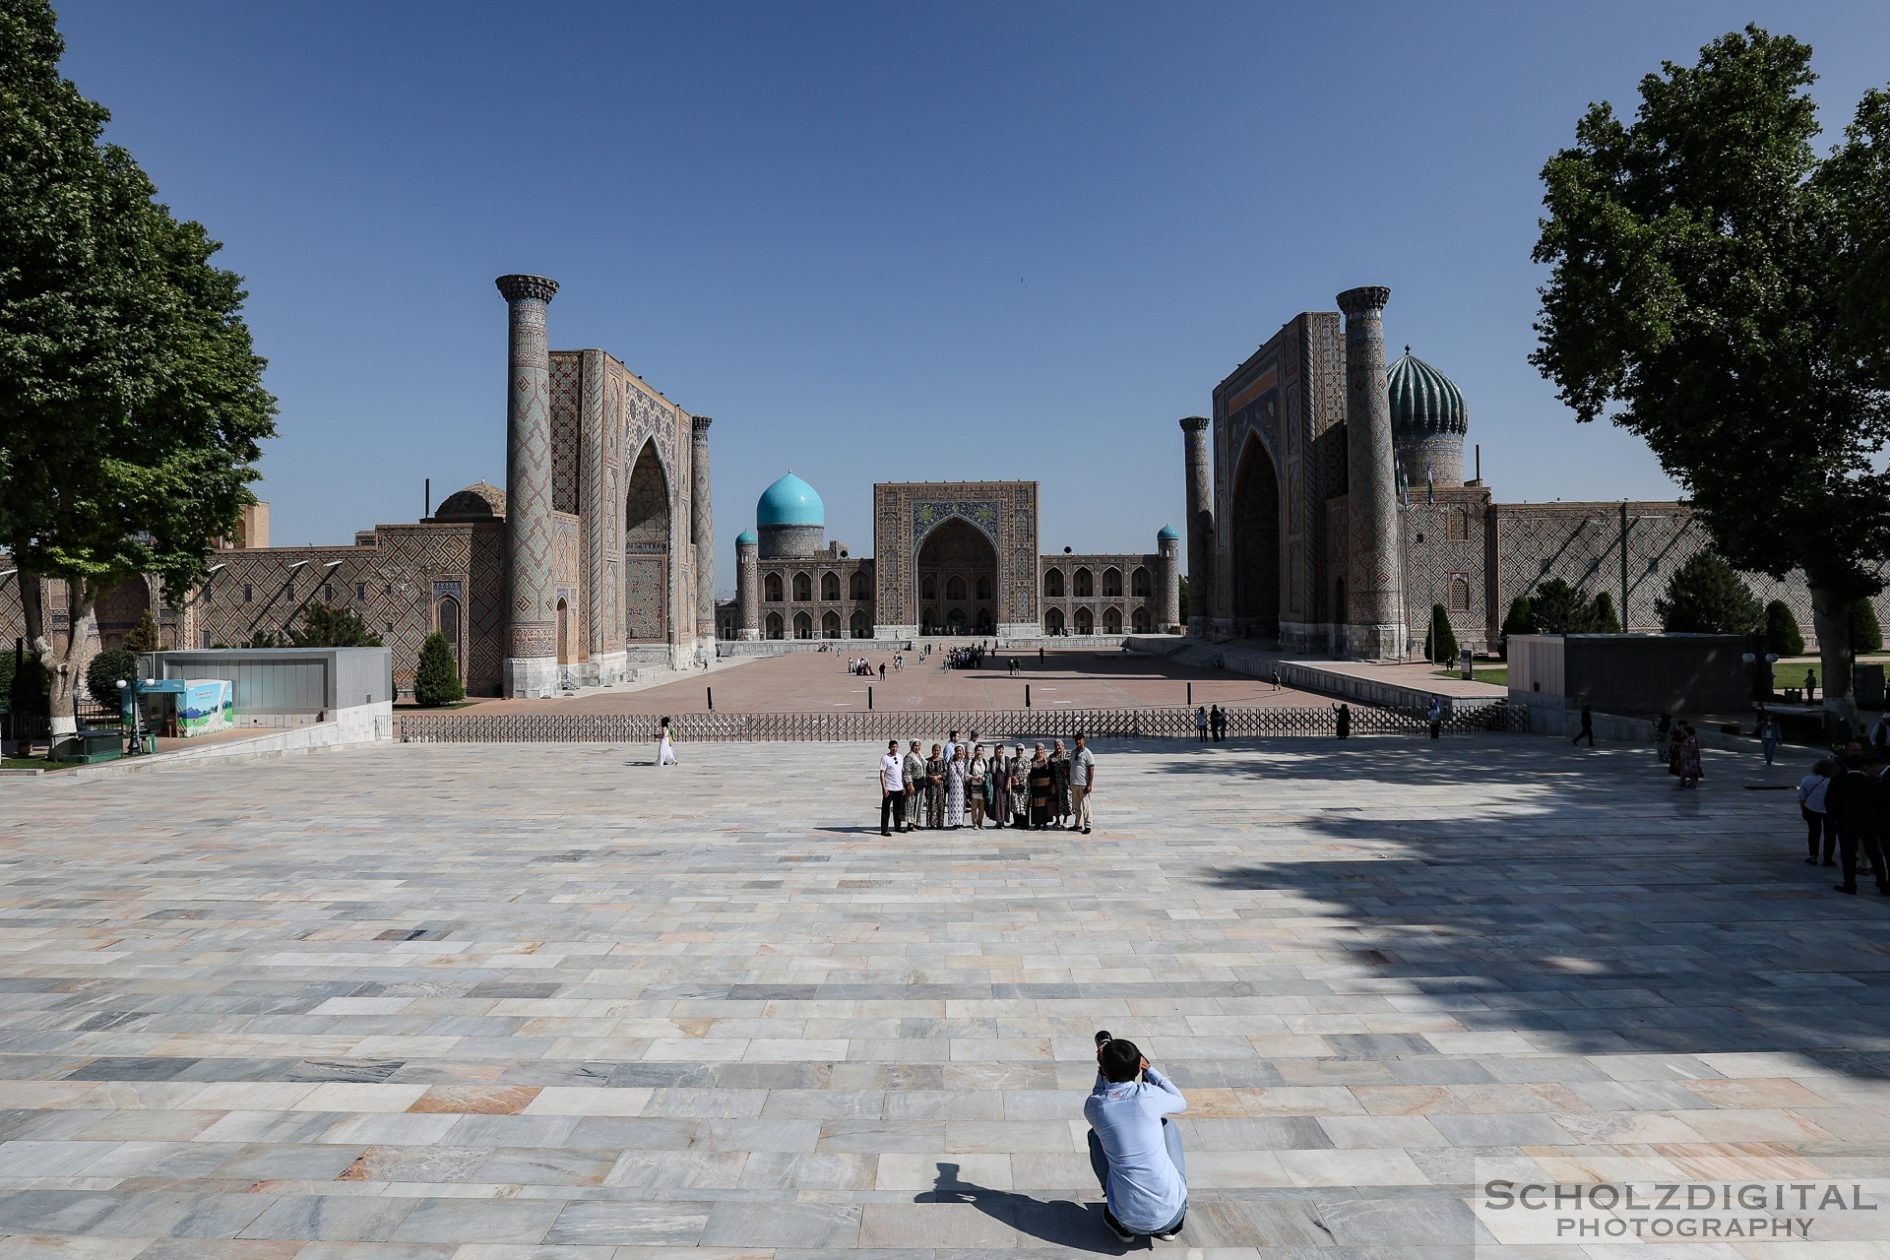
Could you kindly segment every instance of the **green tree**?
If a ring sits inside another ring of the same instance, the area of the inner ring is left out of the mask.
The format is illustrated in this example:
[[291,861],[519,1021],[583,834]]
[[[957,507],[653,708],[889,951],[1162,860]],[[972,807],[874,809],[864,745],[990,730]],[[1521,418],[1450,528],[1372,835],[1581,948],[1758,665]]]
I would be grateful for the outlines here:
[[1533,633],[1548,634],[1588,633],[1594,630],[1594,612],[1592,603],[1582,588],[1573,586],[1560,578],[1552,578],[1540,583],[1531,599],[1531,629]]
[[1184,575],[1179,580],[1179,606],[1178,613],[1181,625],[1185,628],[1188,624],[1190,603],[1190,587],[1189,578]]
[[1610,593],[1604,590],[1595,595],[1590,618],[1594,633],[1618,634],[1622,632],[1623,628]]
[[242,646],[252,649],[267,649],[288,647],[293,644],[279,631],[271,629],[258,629],[253,632]]
[[[1740,569],[1778,577],[1802,567],[1811,588],[1829,712],[1848,721],[1853,717],[1847,609],[1855,599],[1881,589],[1873,559],[1890,553],[1890,476],[1873,458],[1890,437],[1890,209],[1890,92],[1867,91],[1836,150],[1820,158],[1808,45],[1749,26],[1706,45],[1692,68],[1669,62],[1640,81],[1638,109],[1628,123],[1607,103],[1592,105],[1576,127],[1574,142],[1543,167],[1545,213],[1533,258],[1552,268],[1536,326],[1541,341],[1531,360],[1584,422],[1605,415],[1641,437],[1683,489],[1720,552]],[[1755,510],[1754,477],[1765,476],[1762,510]]]
[[155,652],[160,648],[159,630],[147,609],[141,615],[139,622],[124,636],[124,649],[130,653]]
[[71,699],[89,655],[90,636],[68,633],[55,653],[35,577],[63,583],[70,626],[87,622],[102,591],[132,574],[155,574],[177,601],[204,577],[209,540],[230,532],[249,493],[260,441],[273,433],[274,400],[261,386],[262,368],[241,315],[244,294],[238,277],[209,263],[218,246],[197,223],[174,219],[128,151],[101,141],[108,114],[58,73],[63,44],[46,0],[0,0],[0,377],[0,541],[18,566],[26,633],[52,669],[51,713],[55,735],[73,729]]
[[1526,595],[1517,595],[1512,600],[1501,627],[1499,649],[1503,659],[1507,660],[1507,643],[1510,636],[1533,632],[1534,617],[1531,599]]
[[1790,607],[1783,600],[1775,599],[1767,604],[1764,610],[1764,635],[1770,652],[1782,657],[1803,655],[1805,649],[1805,642],[1795,616]]
[[359,614],[347,608],[317,604],[309,607],[302,615],[301,624],[290,629],[292,644],[297,647],[337,647],[382,646],[381,638],[369,630]]
[[1761,628],[1762,607],[1727,560],[1712,550],[1703,550],[1694,554],[1674,571],[1664,595],[1656,599],[1655,608],[1664,629],[1671,632],[1729,634],[1755,633]]
[[1457,660],[1458,647],[1445,605],[1436,602],[1432,608],[1430,625],[1426,640],[1426,658],[1436,663],[1451,664]]
[[1860,598],[1852,604],[1849,617],[1849,632],[1854,653],[1873,653],[1883,650],[1883,636],[1879,621],[1871,601],[1866,598]]
[[435,707],[456,702],[464,698],[464,692],[450,645],[443,634],[435,632],[425,640],[417,665],[413,685],[413,695],[416,703],[423,707]]
[[103,649],[93,657],[88,665],[86,677],[87,689],[95,705],[117,711],[121,708],[120,681],[130,682],[136,675],[135,659],[132,651],[121,649]]

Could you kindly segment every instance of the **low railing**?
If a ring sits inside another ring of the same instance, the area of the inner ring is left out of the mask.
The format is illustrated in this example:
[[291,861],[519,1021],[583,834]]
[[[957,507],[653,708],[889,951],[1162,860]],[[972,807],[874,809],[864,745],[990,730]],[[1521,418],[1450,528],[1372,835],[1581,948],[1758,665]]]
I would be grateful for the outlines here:
[[[1197,739],[1194,710],[1178,708],[1064,709],[746,713],[684,713],[671,716],[671,728],[678,742],[885,741],[889,739],[940,739],[951,730],[980,732],[985,741],[1072,737],[1080,731],[1095,739]],[[549,712],[484,715],[474,713],[400,714],[395,719],[396,737],[404,743],[635,743],[655,740],[660,718],[647,714]],[[1336,734],[1336,713],[1330,706],[1311,708],[1264,707],[1227,709],[1229,738],[1331,737]],[[1450,734],[1527,732],[1527,709],[1505,703],[1451,715],[1441,725]],[[1421,734],[1428,725],[1423,714],[1355,705],[1351,710],[1351,732],[1356,735]]]

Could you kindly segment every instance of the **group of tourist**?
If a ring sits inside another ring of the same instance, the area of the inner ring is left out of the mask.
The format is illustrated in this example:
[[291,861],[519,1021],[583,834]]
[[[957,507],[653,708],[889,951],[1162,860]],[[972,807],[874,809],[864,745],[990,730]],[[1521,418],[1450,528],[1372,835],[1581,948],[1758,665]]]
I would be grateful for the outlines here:
[[1227,735],[1228,711],[1217,704],[1211,707],[1197,706],[1195,721],[1198,739],[1202,742],[1224,742]]
[[[1676,789],[1696,789],[1703,775],[1700,740],[1697,729],[1690,722],[1683,719],[1675,720],[1670,714],[1662,714],[1656,728],[1656,750],[1658,759],[1665,764],[1668,773],[1678,779]],[[1590,720],[1588,728],[1592,745],[1592,726]],[[1583,716],[1587,720],[1587,706]]]
[[982,645],[975,646],[955,648],[941,654],[942,658],[942,667],[948,669],[973,669],[982,667],[986,651]]
[[1083,733],[1076,734],[1072,751],[1059,739],[1048,752],[1041,741],[1028,753],[1021,742],[1007,755],[1005,744],[996,744],[988,754],[976,730],[962,743],[954,729],[945,742],[931,744],[928,756],[915,738],[902,755],[897,738],[890,741],[878,767],[881,793],[880,825],[882,835],[926,829],[984,828],[987,819],[998,828],[1043,829],[1054,827],[1090,833],[1092,826],[1090,803],[1096,784],[1096,761]]
[[[865,656],[848,659],[847,667],[849,675],[871,677],[873,673],[873,667]],[[886,665],[882,662],[878,669],[879,676],[883,681],[886,671]]]
[[1890,713],[1882,714],[1861,739],[1848,739],[1828,758],[1819,760],[1798,785],[1797,800],[1807,828],[1807,865],[1841,866],[1842,881],[1834,889],[1849,894],[1856,894],[1860,850],[1867,870],[1874,878],[1880,894],[1890,895]]

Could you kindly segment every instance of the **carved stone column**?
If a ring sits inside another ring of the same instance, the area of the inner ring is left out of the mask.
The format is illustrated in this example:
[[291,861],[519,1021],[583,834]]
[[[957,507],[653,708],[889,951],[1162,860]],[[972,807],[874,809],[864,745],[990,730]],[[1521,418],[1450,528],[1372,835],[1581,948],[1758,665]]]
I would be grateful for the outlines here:
[[761,638],[758,579],[758,540],[754,534],[744,531],[737,539],[738,581],[738,640],[743,641],[756,641]]
[[1180,624],[1180,573],[1179,540],[1172,531],[1165,528],[1158,536],[1159,578],[1161,585],[1157,632],[1164,633],[1172,626]]
[[1187,631],[1192,637],[1208,638],[1211,622],[1214,513],[1212,459],[1208,434],[1211,422],[1206,416],[1188,416],[1179,421],[1184,434],[1184,458],[1186,474],[1186,527],[1190,605]]
[[1380,286],[1363,286],[1340,293],[1336,301],[1346,318],[1347,536],[1348,655],[1357,659],[1394,660],[1405,656],[1407,634],[1397,496],[1396,460],[1387,390],[1382,318],[1390,289]]
[[547,306],[559,287],[555,281],[538,276],[508,275],[497,278],[496,285],[508,304],[509,333],[507,422],[508,426],[506,532],[507,584],[507,627],[502,669],[502,692],[507,697],[551,696],[558,685],[553,537],[552,451],[550,430]]
[[698,415],[692,417],[691,477],[692,531],[696,576],[696,633],[699,651],[706,645],[712,656],[715,633],[714,605],[715,599],[709,433],[712,417]]

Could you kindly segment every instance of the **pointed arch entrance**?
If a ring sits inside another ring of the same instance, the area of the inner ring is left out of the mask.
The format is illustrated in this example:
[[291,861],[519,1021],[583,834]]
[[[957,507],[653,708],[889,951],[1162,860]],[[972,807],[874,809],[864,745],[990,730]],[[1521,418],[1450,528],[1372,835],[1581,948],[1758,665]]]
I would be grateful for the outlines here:
[[914,566],[921,628],[924,633],[965,633],[973,627],[1002,620],[1002,610],[989,608],[966,609],[962,602],[942,604],[937,595],[943,591],[947,600],[962,601],[969,591],[997,589],[998,560],[995,548],[987,535],[961,517],[951,517],[933,528],[917,550]]
[[626,497],[625,580],[626,639],[631,642],[668,642],[671,607],[671,531],[669,483],[653,442],[646,442],[633,466]]
[[1250,434],[1237,466],[1230,512],[1232,609],[1236,636],[1269,639],[1279,636],[1281,569],[1281,506],[1279,482],[1273,460],[1258,437]]

